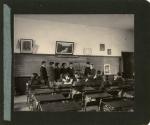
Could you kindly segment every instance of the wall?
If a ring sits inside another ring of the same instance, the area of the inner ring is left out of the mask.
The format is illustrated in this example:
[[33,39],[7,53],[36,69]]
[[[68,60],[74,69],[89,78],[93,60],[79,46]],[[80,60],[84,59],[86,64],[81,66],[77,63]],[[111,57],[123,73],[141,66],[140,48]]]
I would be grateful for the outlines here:
[[42,54],[15,54],[14,57],[14,76],[17,77],[28,77],[30,76],[35,72],[39,74],[40,69],[41,61],[44,60],[47,62],[47,66],[48,66],[48,62],[52,61],[62,63],[64,62],[67,63],[68,66],[69,62],[73,62],[73,67],[74,65],[75,70],[80,70],[82,71],[79,71],[83,73],[85,68],[86,62],[89,61],[94,64],[94,68],[97,70],[99,70],[103,71],[104,69],[104,64],[110,64],[111,66],[111,74],[116,74],[119,70],[119,57],[113,57],[95,56],[83,56],[69,57],[63,58],[65,57],[58,57],[54,55]]
[[[27,39],[33,39],[35,43],[34,53],[37,54],[55,54],[55,49],[56,41],[66,41],[75,42],[74,54],[77,55],[83,55],[83,49],[86,48],[92,48],[92,55],[104,56],[108,56],[106,50],[102,52],[103,51],[99,51],[99,45],[100,43],[104,43],[106,47],[106,49],[112,49],[112,55],[110,56],[121,56],[121,51],[133,52],[134,50],[134,35],[132,31],[119,29],[115,28],[102,27],[85,24],[79,23],[74,23],[67,21],[69,20],[65,16],[61,16],[61,19],[56,20],[54,15],[44,15],[40,16],[36,15],[15,15],[14,18],[14,52],[19,54],[20,50],[18,40],[22,38]],[[72,20],[75,22],[80,19],[76,16],[77,17]],[[63,21],[61,21],[62,19],[63,17]]]

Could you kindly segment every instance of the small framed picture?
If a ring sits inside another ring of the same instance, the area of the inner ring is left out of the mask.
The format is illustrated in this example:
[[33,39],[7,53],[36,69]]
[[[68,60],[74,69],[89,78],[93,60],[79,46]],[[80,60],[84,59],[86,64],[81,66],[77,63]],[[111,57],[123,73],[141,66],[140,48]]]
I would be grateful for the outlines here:
[[100,44],[100,51],[105,51],[105,44]]
[[33,45],[33,40],[31,39],[20,39],[20,52],[23,53],[32,53]]
[[69,54],[73,55],[74,49],[74,42],[70,42],[60,41],[56,41],[56,54],[60,54],[65,55]]
[[107,54],[110,55],[111,55],[111,49],[107,49]]
[[108,75],[108,74],[112,73],[110,71],[110,64],[104,64],[104,74]]

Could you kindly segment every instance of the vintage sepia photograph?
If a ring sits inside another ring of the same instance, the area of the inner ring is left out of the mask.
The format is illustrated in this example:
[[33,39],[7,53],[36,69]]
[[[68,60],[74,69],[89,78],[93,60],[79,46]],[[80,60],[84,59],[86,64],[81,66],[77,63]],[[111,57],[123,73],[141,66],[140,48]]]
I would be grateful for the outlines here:
[[134,58],[134,14],[14,14],[14,22],[13,65],[13,100],[14,106],[13,108],[15,112],[27,111],[30,112],[85,112],[95,112],[99,113],[104,112],[134,112],[136,107],[135,102],[135,74],[136,76]]

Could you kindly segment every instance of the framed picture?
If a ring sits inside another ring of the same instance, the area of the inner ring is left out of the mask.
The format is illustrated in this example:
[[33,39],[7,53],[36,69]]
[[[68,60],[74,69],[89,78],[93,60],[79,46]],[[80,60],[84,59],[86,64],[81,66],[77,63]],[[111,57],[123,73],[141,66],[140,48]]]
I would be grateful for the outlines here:
[[111,73],[110,70],[110,64],[104,64],[104,74],[107,75]]
[[100,44],[100,51],[105,51],[105,44]]
[[20,39],[20,52],[23,53],[32,53],[33,45],[33,40],[31,39]]
[[56,49],[55,53],[57,54],[68,55],[73,55],[74,49],[74,42],[70,42],[60,41],[56,41]]
[[111,55],[111,49],[107,49],[107,54],[110,55]]

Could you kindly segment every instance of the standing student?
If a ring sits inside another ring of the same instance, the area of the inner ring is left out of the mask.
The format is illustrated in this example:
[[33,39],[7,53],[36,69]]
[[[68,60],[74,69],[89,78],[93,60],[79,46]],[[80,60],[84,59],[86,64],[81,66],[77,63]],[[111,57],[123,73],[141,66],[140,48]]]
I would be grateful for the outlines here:
[[91,71],[90,68],[90,63],[88,61],[86,64],[85,73],[84,71],[84,76],[87,77],[88,75],[88,73],[89,75]]
[[93,64],[90,64],[90,73],[91,77],[94,77],[92,78],[96,77],[96,71]]
[[46,63],[47,62],[43,61],[41,63],[40,71],[40,75],[41,83],[46,85],[48,83],[48,79],[46,67]]
[[48,76],[49,84],[50,87],[53,86],[55,78],[55,71],[54,66],[54,62],[49,62],[48,72]]
[[67,74],[67,64],[66,63],[62,63],[62,66],[60,70],[61,78],[65,75],[63,74]]
[[60,78],[60,63],[55,63],[55,72],[54,70],[55,74],[55,81],[57,82]]
[[67,71],[70,77],[73,78],[74,76],[74,72],[73,63],[71,61],[69,64],[69,68],[68,66]]

